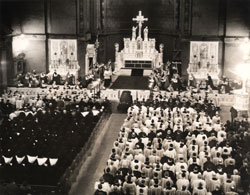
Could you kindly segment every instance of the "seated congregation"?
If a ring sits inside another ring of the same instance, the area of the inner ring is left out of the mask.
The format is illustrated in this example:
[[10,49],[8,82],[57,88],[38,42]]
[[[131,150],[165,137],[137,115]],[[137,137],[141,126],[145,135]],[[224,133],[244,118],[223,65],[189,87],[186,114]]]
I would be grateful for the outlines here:
[[1,183],[8,183],[14,182],[18,184],[56,186],[59,182],[66,170],[72,163],[76,156],[86,144],[102,113],[110,111],[110,105],[108,99],[102,100],[88,95],[79,90],[52,90],[42,93],[32,93],[16,91],[6,91],[0,98],[0,167]]
[[24,74],[18,74],[14,80],[13,82],[13,86],[20,87],[38,87],[45,88],[49,85],[66,85],[64,86],[73,85],[78,85],[82,88],[86,88],[92,81],[93,77],[92,75],[88,75],[84,77],[79,77],[77,80],[76,78],[73,74],[69,74],[69,73],[64,77],[63,77],[55,71],[52,75],[45,74],[44,72],[37,74],[35,70],[31,71],[33,72],[28,72]]
[[228,121],[224,126],[218,112],[219,106],[211,112],[210,107],[215,107],[212,100],[207,96],[202,97],[200,94],[189,94],[181,93],[176,95],[172,94],[168,96],[159,94],[151,101],[135,101],[133,105],[127,110],[127,117],[122,125],[117,139],[114,143],[113,147],[102,176],[95,184],[95,194],[107,194],[112,195],[119,194],[142,195],[204,195],[208,194],[217,195],[224,195],[246,194],[250,183],[250,175],[249,166],[250,154],[248,150],[250,145],[249,123],[245,120],[236,120],[232,122]]

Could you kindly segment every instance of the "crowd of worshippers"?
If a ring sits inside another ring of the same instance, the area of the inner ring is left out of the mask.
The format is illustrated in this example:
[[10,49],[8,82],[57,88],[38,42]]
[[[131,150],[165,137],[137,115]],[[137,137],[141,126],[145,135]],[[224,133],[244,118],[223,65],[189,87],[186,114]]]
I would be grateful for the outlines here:
[[106,96],[103,100],[103,98],[98,97],[94,94],[88,93],[88,90],[82,90],[74,88],[61,88],[55,89],[51,88],[47,90],[26,90],[22,91],[16,90],[10,90],[4,91],[0,98],[1,107],[0,112],[4,115],[12,113],[16,110],[20,110],[28,108],[35,109],[44,107],[48,101],[56,101],[57,109],[61,110],[65,108],[69,110],[67,107],[72,104],[81,108],[87,109],[91,109],[93,108],[98,110],[101,109],[101,110],[111,108],[110,103]]
[[22,92],[15,92],[9,91],[2,95],[0,102],[0,169],[1,181],[21,183],[25,181],[29,184],[44,185],[55,185],[68,167],[69,167],[76,155],[87,141],[89,136],[103,112],[109,111],[109,100],[97,100],[90,97],[81,98],[80,100],[76,99],[76,94],[68,95],[64,98],[60,96],[61,92],[55,90],[53,93],[43,94],[38,94],[30,96]]
[[[191,194],[196,195],[204,195],[208,194],[217,195],[228,195],[237,194],[243,188],[246,195],[249,183],[249,170],[248,165],[245,161],[246,151],[249,160],[249,134],[246,138],[245,132],[249,132],[249,125],[239,122],[222,124],[218,111],[211,114],[206,113],[206,108],[211,106],[211,102],[207,97],[201,98],[197,95],[191,95],[187,97],[181,95],[171,96],[156,96],[152,103],[137,102],[128,109],[128,113],[117,139],[114,143],[113,147],[102,177],[95,184],[95,194],[119,194],[142,195],[187,195]],[[230,132],[240,132],[235,135]],[[247,146],[243,151],[240,150]]]
[[218,92],[222,94],[229,93],[233,90],[241,88],[242,85],[241,82],[234,81],[230,81],[230,79],[225,76],[224,76],[219,80],[215,82],[209,74],[208,74],[206,79],[199,81],[197,81],[193,74],[189,75],[187,80],[180,76],[177,66],[176,66],[168,61],[166,64],[157,69],[154,69],[151,74],[149,78],[149,88],[155,90],[153,91],[165,90],[170,92],[177,91],[184,91],[192,89],[198,92],[200,92],[200,90],[205,90],[211,93],[214,91],[212,90],[218,90]]

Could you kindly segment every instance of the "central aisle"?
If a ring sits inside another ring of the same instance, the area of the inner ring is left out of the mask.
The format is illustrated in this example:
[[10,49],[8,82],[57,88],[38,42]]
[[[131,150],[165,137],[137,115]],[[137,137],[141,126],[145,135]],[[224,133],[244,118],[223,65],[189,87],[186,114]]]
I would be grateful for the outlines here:
[[96,140],[93,148],[90,155],[79,171],[79,175],[78,175],[77,180],[73,185],[69,193],[71,195],[90,195],[94,193],[94,183],[99,180],[103,173],[107,161],[112,149],[114,141],[117,139],[120,128],[123,123],[125,118],[126,118],[126,114],[113,113],[110,117],[108,121],[105,125],[103,129],[99,131],[100,133]]

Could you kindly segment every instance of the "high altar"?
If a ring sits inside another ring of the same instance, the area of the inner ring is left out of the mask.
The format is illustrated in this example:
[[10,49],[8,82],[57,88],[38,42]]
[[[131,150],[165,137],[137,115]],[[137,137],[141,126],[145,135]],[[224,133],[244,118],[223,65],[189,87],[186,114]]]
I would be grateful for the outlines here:
[[49,75],[52,75],[55,71],[63,77],[64,77],[68,74],[73,74],[77,79],[78,75],[78,72],[80,68],[77,58],[77,42],[76,40],[68,39],[50,39],[50,53],[49,58],[50,56],[49,71]]
[[189,66],[187,70],[187,71],[189,75],[193,75],[197,80],[201,80],[206,79],[208,74],[212,77],[213,80],[218,80],[220,71],[218,64],[218,46],[219,46],[218,42],[206,41],[191,41],[190,46],[190,55]]
[[[122,68],[126,68],[133,69],[133,68],[140,69],[146,69],[159,68],[163,63],[163,49],[164,45],[160,43],[160,52],[157,51],[155,47],[156,43],[155,39],[151,38],[148,38],[148,27],[145,27],[143,31],[144,36],[142,39],[142,25],[144,22],[149,20],[141,14],[141,11],[139,11],[139,15],[135,18],[132,19],[138,23],[138,26],[134,27],[133,25],[132,30],[132,37],[130,38],[124,38],[124,49],[120,51],[119,50],[119,45],[117,42],[115,45],[115,64],[116,70],[118,70]],[[138,36],[137,33],[137,28],[138,30]]]

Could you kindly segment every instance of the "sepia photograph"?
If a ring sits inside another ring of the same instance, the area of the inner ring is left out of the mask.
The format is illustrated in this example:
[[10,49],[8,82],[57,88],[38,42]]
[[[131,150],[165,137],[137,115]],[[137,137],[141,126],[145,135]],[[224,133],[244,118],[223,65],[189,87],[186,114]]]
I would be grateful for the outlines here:
[[0,0],[0,195],[250,195],[250,0]]

